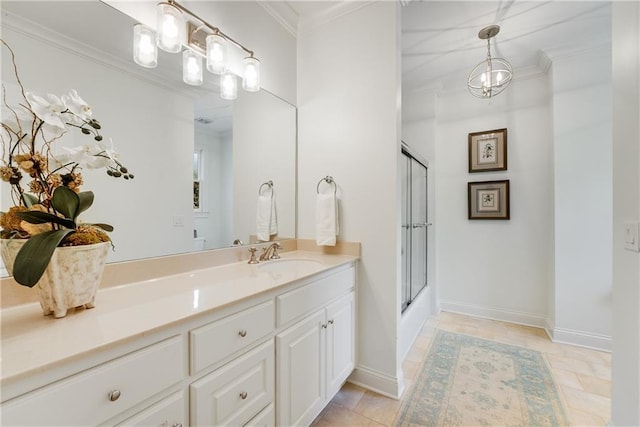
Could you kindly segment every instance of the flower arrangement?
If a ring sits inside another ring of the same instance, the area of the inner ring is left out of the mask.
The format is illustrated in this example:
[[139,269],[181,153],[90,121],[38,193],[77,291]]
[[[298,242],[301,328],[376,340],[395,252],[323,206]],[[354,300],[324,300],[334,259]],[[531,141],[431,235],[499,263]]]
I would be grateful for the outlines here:
[[[90,106],[73,90],[60,97],[50,94],[42,96],[26,91],[19,77],[14,53],[4,40],[0,40],[10,52],[15,75],[23,101],[15,106],[8,106],[4,84],[2,88],[3,111],[0,132],[0,139],[2,146],[2,162],[0,168],[0,178],[10,185],[13,206],[0,216],[0,237],[6,239],[27,239],[17,255],[13,267],[13,278],[24,286],[33,287],[43,275],[57,246],[78,246],[111,241],[105,231],[112,231],[113,227],[107,224],[90,224],[78,222],[78,216],[92,205],[94,198],[93,191],[79,191],[83,183],[82,168],[97,169],[104,168],[109,176],[129,180],[135,178],[120,161],[110,142],[106,145],[100,132],[101,128],[99,121],[93,118]],[[54,153],[55,143],[71,130],[77,130],[93,139],[93,143],[74,148],[62,147],[64,152]]]

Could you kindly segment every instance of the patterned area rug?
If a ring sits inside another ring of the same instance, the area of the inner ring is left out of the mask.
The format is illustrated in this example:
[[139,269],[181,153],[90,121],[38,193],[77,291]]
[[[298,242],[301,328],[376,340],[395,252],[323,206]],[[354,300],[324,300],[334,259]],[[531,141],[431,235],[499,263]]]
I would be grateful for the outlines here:
[[400,410],[396,425],[401,426],[567,426],[568,422],[550,372],[541,354],[536,351],[446,331],[436,330],[430,349],[403,406]]

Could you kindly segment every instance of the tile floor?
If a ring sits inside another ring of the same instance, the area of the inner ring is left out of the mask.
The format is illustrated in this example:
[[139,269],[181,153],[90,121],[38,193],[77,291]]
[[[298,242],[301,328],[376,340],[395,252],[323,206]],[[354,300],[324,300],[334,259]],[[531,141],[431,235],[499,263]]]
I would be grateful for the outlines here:
[[[435,328],[467,334],[508,344],[531,348],[543,353],[551,370],[568,418],[572,426],[605,426],[610,418],[610,368],[611,358],[609,353],[550,342],[545,331],[541,329],[451,313],[443,312],[427,321],[406,359],[403,366],[406,388],[409,388],[429,347],[431,337]],[[313,427],[342,426],[392,426],[403,401],[388,398],[346,382],[340,391],[313,423]]]

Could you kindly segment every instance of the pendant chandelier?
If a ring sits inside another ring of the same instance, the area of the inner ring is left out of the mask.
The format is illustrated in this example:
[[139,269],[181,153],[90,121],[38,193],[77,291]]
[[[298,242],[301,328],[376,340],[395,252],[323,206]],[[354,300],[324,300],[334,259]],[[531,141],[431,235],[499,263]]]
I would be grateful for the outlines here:
[[490,98],[499,94],[509,85],[512,79],[513,73],[511,64],[507,60],[500,58],[492,58],[490,50],[490,40],[499,33],[500,29],[499,25],[492,25],[482,29],[478,34],[478,37],[483,40],[487,40],[487,58],[476,66],[471,72],[468,78],[467,86],[471,94],[479,98]]
[[208,23],[174,0],[157,4],[157,31],[140,23],[134,26],[133,54],[135,63],[147,68],[155,68],[158,63],[158,48],[171,53],[178,53],[182,51],[183,81],[190,85],[201,85],[203,81],[203,58],[206,59],[206,67],[209,72],[220,76],[220,96],[225,99],[235,99],[237,95],[237,78],[226,65],[228,45],[235,46],[247,54],[243,61],[244,71],[242,78],[242,88],[249,92],[260,91],[260,62],[254,56],[253,52],[224,33],[218,28]]

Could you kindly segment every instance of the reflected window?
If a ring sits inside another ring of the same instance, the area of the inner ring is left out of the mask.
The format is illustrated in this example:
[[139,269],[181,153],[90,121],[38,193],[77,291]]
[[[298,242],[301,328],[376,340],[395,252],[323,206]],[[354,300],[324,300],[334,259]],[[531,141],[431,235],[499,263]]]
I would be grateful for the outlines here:
[[193,153],[193,209],[198,212],[202,212],[202,200],[201,195],[203,192],[203,185],[204,173],[203,169],[204,165],[203,158],[203,152],[204,151],[200,150]]

